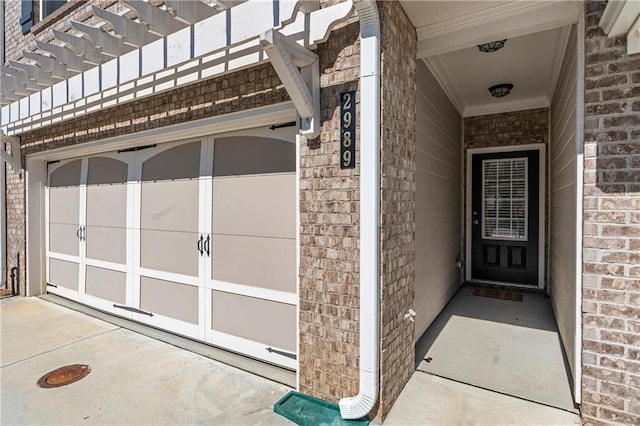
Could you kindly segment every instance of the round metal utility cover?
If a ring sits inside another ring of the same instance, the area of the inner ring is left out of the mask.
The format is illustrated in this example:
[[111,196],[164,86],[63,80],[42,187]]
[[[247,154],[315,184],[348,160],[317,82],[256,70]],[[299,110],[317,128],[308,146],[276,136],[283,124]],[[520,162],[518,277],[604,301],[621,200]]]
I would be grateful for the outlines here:
[[43,388],[50,388],[63,386],[77,381],[88,375],[91,371],[91,366],[80,364],[75,364],[62,367],[52,371],[46,374],[38,380],[37,385]]

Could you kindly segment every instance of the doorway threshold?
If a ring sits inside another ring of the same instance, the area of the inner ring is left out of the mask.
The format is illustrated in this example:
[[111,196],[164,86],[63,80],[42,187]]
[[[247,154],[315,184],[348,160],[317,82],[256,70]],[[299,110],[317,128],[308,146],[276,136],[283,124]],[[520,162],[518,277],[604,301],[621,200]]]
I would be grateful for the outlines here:
[[464,286],[476,287],[477,286],[489,286],[501,290],[515,291],[528,294],[532,294],[547,295],[546,289],[538,287],[537,285],[525,284],[514,283],[498,281],[480,280],[472,279],[465,282]]

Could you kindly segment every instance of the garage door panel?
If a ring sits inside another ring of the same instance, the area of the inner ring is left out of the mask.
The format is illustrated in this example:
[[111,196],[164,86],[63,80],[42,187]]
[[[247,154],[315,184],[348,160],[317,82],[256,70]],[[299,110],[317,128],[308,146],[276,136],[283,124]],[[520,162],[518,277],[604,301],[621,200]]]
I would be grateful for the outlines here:
[[201,141],[177,145],[154,155],[145,161],[142,166],[142,180],[145,182],[184,179],[197,179],[200,175],[200,167]]
[[199,291],[198,287],[141,276],[140,279],[140,309],[157,314],[173,318],[197,325],[199,317],[199,302],[198,297]]
[[78,225],[72,225],[51,223],[49,226],[49,250],[52,252],[77,256],[79,255],[79,241],[77,234],[79,227]]
[[117,303],[124,304],[126,299],[126,273],[90,266],[86,266],[85,293]]
[[296,243],[295,239],[288,239],[253,237],[221,235],[213,235],[212,279],[267,289],[295,293],[296,289]]
[[214,176],[224,176],[258,174],[289,172],[295,172],[296,166],[295,160],[296,148],[294,144],[283,140],[259,137],[244,136],[240,137],[216,138],[214,149]]
[[79,159],[68,162],[52,171],[49,177],[49,187],[53,188],[70,186],[71,187],[80,185],[82,160]]
[[79,221],[80,191],[78,187],[58,187],[49,189],[49,223],[69,224],[78,225]]
[[110,185],[91,186],[87,187],[87,204],[86,209],[87,213],[87,225],[105,226],[109,227],[126,228],[127,204],[127,188],[126,184],[114,184]]
[[77,291],[79,288],[79,266],[77,263],[69,262],[51,258],[49,261],[49,277],[48,282],[55,285],[60,286]]
[[122,161],[113,158],[105,157],[93,157],[89,159],[88,167],[87,182],[88,185],[121,184],[127,183],[128,171],[128,164]]
[[199,275],[199,254],[197,250],[197,243],[201,234],[196,233],[170,232],[151,230],[140,230],[141,251],[140,253],[141,267],[149,269],[186,275],[195,277]]
[[198,232],[199,208],[199,180],[184,180],[180,181],[142,182],[141,217],[141,229],[191,232]]
[[296,208],[295,201],[296,179],[295,174],[258,175],[217,178],[213,178],[213,233],[218,234],[244,235],[287,238],[295,238]]
[[213,330],[233,335],[296,353],[296,307],[292,305],[212,290],[212,326]]
[[86,230],[86,257],[92,259],[121,264],[126,264],[127,256],[127,246],[126,248],[127,234],[125,228],[119,228],[96,226],[87,225]]

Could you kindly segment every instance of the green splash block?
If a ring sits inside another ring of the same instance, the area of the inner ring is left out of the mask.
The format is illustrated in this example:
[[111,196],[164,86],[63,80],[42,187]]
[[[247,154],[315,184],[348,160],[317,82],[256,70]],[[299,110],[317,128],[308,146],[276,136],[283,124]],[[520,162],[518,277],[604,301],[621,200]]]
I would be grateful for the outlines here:
[[367,426],[370,422],[367,417],[355,420],[345,420],[341,418],[338,404],[333,403],[294,391],[290,391],[274,405],[274,411],[284,417],[301,426],[330,426],[353,425]]

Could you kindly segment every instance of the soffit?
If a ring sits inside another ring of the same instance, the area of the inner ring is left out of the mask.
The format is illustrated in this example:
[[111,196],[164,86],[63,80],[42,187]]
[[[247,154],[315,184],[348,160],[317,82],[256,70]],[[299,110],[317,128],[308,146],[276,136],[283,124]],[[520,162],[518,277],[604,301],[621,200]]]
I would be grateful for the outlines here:
[[[582,2],[558,0],[519,1],[402,1],[403,8],[416,28],[418,42],[417,57],[425,61],[460,113],[465,116],[485,114],[548,106],[552,97],[567,41],[570,25],[577,22],[581,11]],[[501,83],[514,83],[513,92],[505,98],[492,98],[487,87]],[[508,40],[503,49],[493,53],[481,53],[476,45],[502,39]]]

